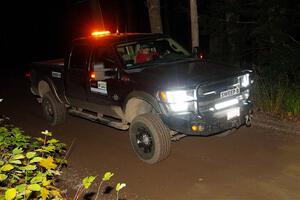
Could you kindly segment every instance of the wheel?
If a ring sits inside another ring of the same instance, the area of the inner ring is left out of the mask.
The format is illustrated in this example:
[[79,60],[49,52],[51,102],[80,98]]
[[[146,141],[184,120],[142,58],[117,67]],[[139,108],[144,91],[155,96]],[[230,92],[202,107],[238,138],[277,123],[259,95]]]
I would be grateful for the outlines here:
[[50,91],[42,97],[42,106],[43,114],[46,119],[52,126],[63,123],[65,120],[66,114],[66,110],[65,105],[57,101],[57,100]]
[[165,125],[161,120],[157,114],[147,113],[148,114],[143,114],[136,117],[132,122],[129,131],[131,144],[135,152],[141,160],[149,164],[153,164],[158,162],[168,157],[170,153],[171,142],[170,133],[169,129]]

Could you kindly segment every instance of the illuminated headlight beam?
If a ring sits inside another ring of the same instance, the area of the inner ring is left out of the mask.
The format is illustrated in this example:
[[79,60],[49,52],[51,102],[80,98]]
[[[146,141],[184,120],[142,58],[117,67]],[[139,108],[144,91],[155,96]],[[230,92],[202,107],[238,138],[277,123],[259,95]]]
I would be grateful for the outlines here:
[[196,100],[196,97],[195,90],[177,90],[173,91],[162,91],[160,94],[161,100],[168,103],[175,103],[186,102]]
[[196,91],[192,89],[193,90],[179,90],[161,91],[159,94],[160,100],[166,103],[167,106],[171,112],[191,112],[196,110],[196,106],[195,102],[196,98]]
[[245,74],[239,77],[241,87],[248,87],[250,84],[250,74],[246,73],[248,74]]

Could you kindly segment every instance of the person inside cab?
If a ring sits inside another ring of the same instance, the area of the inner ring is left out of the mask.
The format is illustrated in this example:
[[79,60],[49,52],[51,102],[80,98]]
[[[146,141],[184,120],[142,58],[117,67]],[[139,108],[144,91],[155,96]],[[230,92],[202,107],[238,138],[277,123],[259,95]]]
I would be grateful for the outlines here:
[[135,59],[137,61],[134,63],[139,64],[141,64],[149,61],[153,59],[154,57],[153,53],[151,51],[151,47],[149,45],[145,44],[143,44],[138,52]]

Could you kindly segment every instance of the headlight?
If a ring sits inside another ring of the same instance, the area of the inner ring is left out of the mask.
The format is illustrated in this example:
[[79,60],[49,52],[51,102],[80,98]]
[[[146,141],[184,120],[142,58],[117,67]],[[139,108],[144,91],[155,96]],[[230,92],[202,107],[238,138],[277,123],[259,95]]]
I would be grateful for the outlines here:
[[245,74],[241,76],[239,76],[239,80],[241,87],[248,87],[250,84],[250,74],[246,73],[248,74]]
[[162,102],[166,103],[166,105],[169,111],[174,112],[188,112],[195,111],[195,105],[196,95],[196,91],[194,90],[175,90],[173,91],[162,91],[159,93],[159,97]]
[[195,90],[178,90],[176,91],[164,91],[160,92],[160,94],[161,100],[167,103],[176,103],[183,102],[192,101],[196,100]]

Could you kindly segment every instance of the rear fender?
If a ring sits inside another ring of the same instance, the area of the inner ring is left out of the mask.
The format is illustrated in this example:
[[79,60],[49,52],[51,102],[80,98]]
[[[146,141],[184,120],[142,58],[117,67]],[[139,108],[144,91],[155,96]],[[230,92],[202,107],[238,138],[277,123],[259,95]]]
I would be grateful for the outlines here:
[[43,97],[46,93],[51,91],[52,93],[57,99],[60,103],[64,103],[63,98],[59,95],[55,86],[53,82],[50,78],[46,77],[43,77],[43,78],[39,80],[38,85],[38,95],[41,97]]

